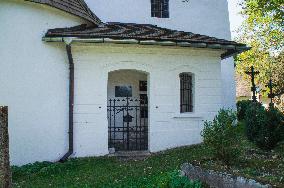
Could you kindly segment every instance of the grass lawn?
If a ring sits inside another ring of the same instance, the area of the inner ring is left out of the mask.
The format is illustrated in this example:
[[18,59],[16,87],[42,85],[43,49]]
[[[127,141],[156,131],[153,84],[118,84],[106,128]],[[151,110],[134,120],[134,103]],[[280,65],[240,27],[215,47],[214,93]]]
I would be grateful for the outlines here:
[[161,177],[168,172],[172,172],[176,169],[179,169],[181,164],[188,161],[193,161],[197,159],[205,160],[209,159],[210,154],[207,154],[202,146],[196,146],[192,147],[187,147],[171,150],[151,156],[144,160],[134,161],[125,161],[119,160],[113,157],[100,157],[71,159],[65,163],[38,163],[21,167],[13,167],[13,179],[14,187],[91,187],[142,187],[148,183],[155,182],[157,178]]
[[240,160],[232,165],[228,166],[213,158],[211,153],[202,144],[189,147],[185,147],[174,149],[159,153],[153,155],[144,160],[136,161],[124,161],[108,157],[100,157],[72,159],[64,163],[38,163],[21,167],[13,167],[13,179],[14,187],[104,187],[146,187],[145,184],[150,184],[162,177],[167,173],[179,169],[181,164],[185,162],[189,162],[195,165],[199,165],[205,168],[220,171],[251,178],[263,183],[268,183],[276,187],[284,187],[284,143],[280,144],[273,152],[265,152],[258,149],[241,136],[240,142],[244,149],[240,154]]

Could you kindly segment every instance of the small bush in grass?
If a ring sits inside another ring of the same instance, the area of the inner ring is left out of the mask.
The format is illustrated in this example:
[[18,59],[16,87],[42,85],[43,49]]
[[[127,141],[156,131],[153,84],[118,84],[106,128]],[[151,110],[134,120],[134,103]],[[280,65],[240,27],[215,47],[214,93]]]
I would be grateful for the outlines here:
[[236,160],[239,153],[238,140],[237,124],[236,121],[237,120],[236,113],[231,110],[221,109],[218,114],[214,119],[213,121],[206,121],[204,125],[204,128],[201,134],[203,136],[204,140],[204,144],[211,150],[215,157],[223,161],[228,164]]
[[238,101],[237,104],[237,116],[239,121],[241,121],[245,119],[246,114],[246,110],[250,108],[251,105],[255,104],[260,107],[262,106],[262,104],[258,102],[256,103],[255,103],[250,100],[241,100],[243,101]]
[[257,106],[258,105],[252,105],[247,111],[245,121],[246,129],[246,133],[249,140],[255,142],[258,147],[265,150],[270,150],[276,147],[278,143],[284,139],[283,133],[284,131],[284,115],[276,108],[269,108],[267,111],[265,108]]

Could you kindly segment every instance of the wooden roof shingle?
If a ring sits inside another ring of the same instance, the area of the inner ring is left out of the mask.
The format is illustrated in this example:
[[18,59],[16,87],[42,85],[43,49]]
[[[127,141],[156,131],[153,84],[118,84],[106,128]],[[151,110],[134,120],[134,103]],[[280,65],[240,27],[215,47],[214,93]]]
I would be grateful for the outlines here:
[[92,12],[84,1],[85,0],[24,0],[26,1],[43,4],[49,5],[50,6],[64,11],[74,15],[82,18],[94,24],[94,25],[98,25],[102,24],[102,21]]
[[219,49],[227,49],[226,53],[222,55],[222,59],[233,55],[250,49],[250,48],[243,44],[228,40],[212,37],[205,35],[195,34],[191,32],[187,32],[168,29],[149,24],[122,23],[116,22],[103,24],[97,27],[95,26],[89,26],[85,24],[73,27],[67,28],[57,28],[48,30],[44,38],[61,38],[68,37],[86,39],[106,38],[111,39],[123,40],[128,39],[134,39],[140,41],[140,43],[144,41],[168,41],[176,43],[187,43],[195,47],[201,44],[203,48],[204,47]]
[[196,34],[189,32],[180,31],[163,28],[154,25],[148,24],[122,23],[114,22],[105,24],[99,27],[89,26],[85,25],[85,24],[69,28],[61,28],[51,29],[47,31],[45,37],[67,37],[90,38],[101,38],[124,39],[151,40],[164,41],[184,42],[199,43],[216,44],[241,46],[245,45],[236,42],[217,38],[204,35]]

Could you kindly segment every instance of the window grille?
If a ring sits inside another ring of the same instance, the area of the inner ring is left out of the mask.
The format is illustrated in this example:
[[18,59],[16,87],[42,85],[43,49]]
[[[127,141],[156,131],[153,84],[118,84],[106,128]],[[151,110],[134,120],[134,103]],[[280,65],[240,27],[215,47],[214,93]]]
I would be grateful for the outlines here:
[[188,73],[181,73],[180,76],[180,112],[182,113],[189,112],[193,112],[193,81],[192,74]]
[[152,17],[163,18],[169,18],[169,0],[151,0],[151,15]]

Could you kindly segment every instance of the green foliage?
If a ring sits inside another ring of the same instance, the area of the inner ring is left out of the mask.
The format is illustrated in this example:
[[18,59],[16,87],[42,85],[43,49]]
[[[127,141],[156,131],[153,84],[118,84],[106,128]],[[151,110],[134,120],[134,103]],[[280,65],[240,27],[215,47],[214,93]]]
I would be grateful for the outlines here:
[[[243,101],[238,101],[237,104],[237,116],[239,121],[241,121],[245,119],[246,111],[246,110],[250,108],[250,106],[254,103],[250,100],[241,100]],[[261,106],[261,103],[255,103],[260,106]]]
[[246,123],[246,130],[247,136],[249,140],[255,142],[258,147],[265,150],[270,150],[275,148],[280,141],[284,139],[283,135],[284,129],[284,117],[282,113],[277,109],[275,108],[271,108],[267,110],[265,108],[257,106],[258,105],[252,105],[246,112],[245,125]]
[[204,143],[213,153],[215,157],[223,161],[228,164],[236,160],[239,153],[238,140],[238,136],[237,132],[238,126],[236,123],[236,113],[230,110],[221,109],[218,114],[214,119],[213,121],[206,121],[204,124],[204,128],[201,134],[203,134],[202,135],[204,139]]
[[[192,181],[187,178],[188,177],[182,176],[181,176],[179,171],[173,171],[175,172],[168,173],[164,175],[160,176],[156,179],[154,183],[151,183],[147,185],[147,188],[201,188],[202,186],[202,184],[198,181]],[[143,187],[142,185],[141,187]]]
[[275,86],[273,89],[273,93],[277,96],[274,98],[274,102],[277,107],[284,113],[284,52],[283,52],[276,58],[275,59],[275,63],[273,67],[272,68],[273,75],[272,76],[273,84],[274,82]]
[[[273,82],[275,85],[274,89],[274,93],[278,96],[280,96],[284,94],[284,51],[278,55],[275,59],[274,57],[274,63],[272,67],[272,73],[273,71],[272,78]],[[284,108],[284,105],[283,106]]]
[[284,87],[283,72],[284,68],[283,59],[284,39],[283,34],[284,30],[283,23],[283,7],[284,5],[283,0],[242,0],[243,9],[242,14],[246,18],[238,32],[237,40],[252,47],[252,49],[237,56],[236,61],[237,69],[237,73],[248,80],[249,76],[245,74],[246,69],[251,66],[253,66],[261,72],[256,78],[256,83],[265,91],[264,94],[267,94],[267,88],[265,87],[271,76],[275,85],[275,90],[284,92]]
[[284,141],[284,114],[277,109],[278,108],[271,108],[265,112],[267,112],[267,126],[263,127],[261,133],[263,134],[262,136],[267,139],[261,139],[256,141],[259,142],[259,145],[263,145],[265,146],[264,149],[274,149],[279,142]]
[[255,105],[257,104],[252,104],[247,108],[245,118],[245,125],[247,138],[251,141],[255,141],[256,136],[258,135],[259,129],[265,122],[265,109],[263,106]]
[[284,22],[283,24],[284,11],[283,8],[284,4],[283,0],[245,0],[243,3],[243,7],[245,11],[245,13],[249,15],[252,14],[257,14],[260,16],[270,15],[274,21],[278,24],[283,26]]
[[[242,13],[246,18],[240,31],[240,35],[241,34],[250,38],[242,38],[248,42],[256,42],[259,50],[264,50],[265,54],[270,51],[278,50],[282,51],[284,42],[283,35],[283,30],[284,24],[283,20],[284,14],[283,8],[284,4],[282,0],[243,0],[242,7],[243,5],[243,9]],[[283,15],[280,17],[274,15],[280,15],[276,13],[280,13]]]
[[251,101],[249,100],[241,100],[243,101],[238,101],[237,104],[237,116],[238,120],[243,120],[245,117],[245,112],[248,107],[251,103]]

